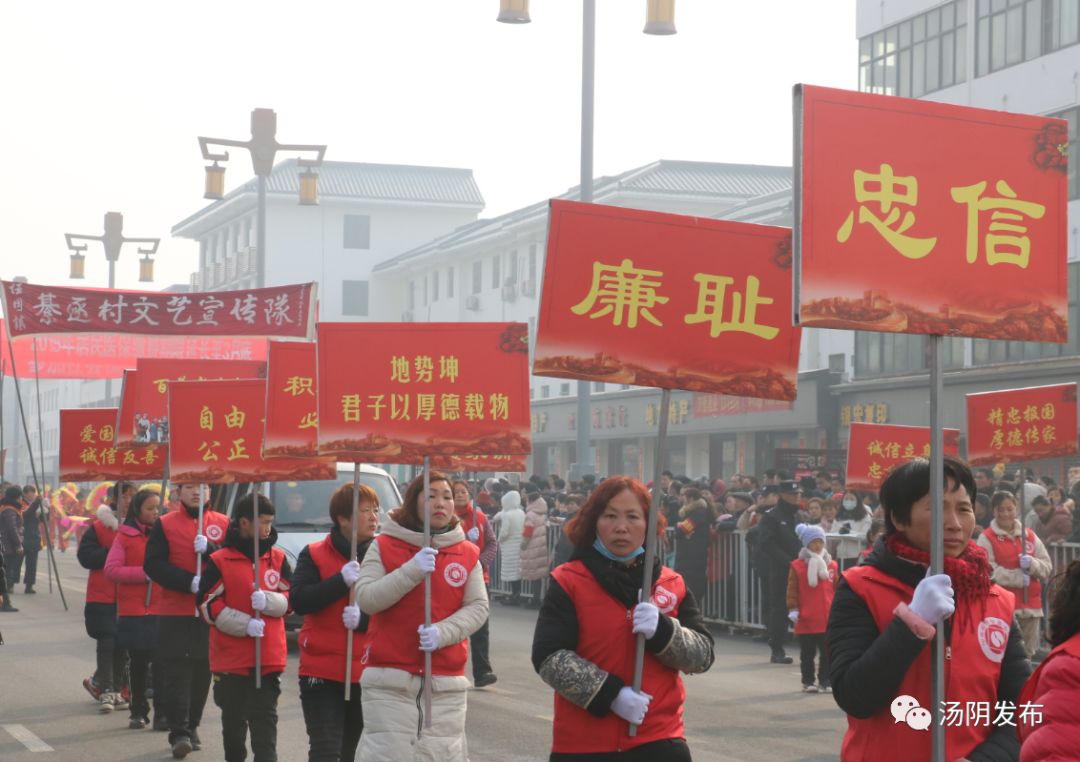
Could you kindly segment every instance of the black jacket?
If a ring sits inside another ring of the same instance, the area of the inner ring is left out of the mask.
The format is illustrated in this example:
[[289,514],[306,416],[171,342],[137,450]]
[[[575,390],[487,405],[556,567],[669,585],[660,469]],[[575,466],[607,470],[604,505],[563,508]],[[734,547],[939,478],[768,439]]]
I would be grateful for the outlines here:
[[97,535],[96,528],[91,522],[79,543],[77,551],[77,559],[82,567],[89,570],[103,570],[109,551],[109,547],[103,547]]
[[757,544],[760,555],[758,563],[762,572],[786,580],[790,562],[796,559],[802,546],[794,528],[798,523],[798,505],[781,501],[762,515],[759,525]]
[[[169,560],[169,545],[160,518],[152,527],[148,541],[144,561],[144,570],[151,580],[165,588],[179,592],[190,593],[194,574],[171,564]],[[207,550],[204,556],[204,568],[207,557],[220,547],[208,541]],[[192,509],[182,506],[180,510],[187,510],[191,516],[197,515],[197,509]]]
[[27,553],[39,552],[41,544],[41,538],[40,523],[42,519],[42,503],[40,498],[35,498],[23,512],[23,525],[25,549]]
[[[830,656],[830,677],[835,701],[847,713],[862,720],[888,707],[896,696],[905,675],[920,653],[931,641],[920,640],[901,619],[895,618],[883,632],[879,632],[872,613],[864,602],[842,578],[836,591],[827,626],[827,639]],[[1002,662],[997,701],[1015,703],[1030,671],[1020,632],[1014,620]],[[966,756],[972,762],[1015,762],[1019,757],[1019,745],[1015,727],[1004,724],[997,727],[983,743]],[[926,567],[902,560],[886,548],[883,540],[879,538],[870,555],[862,561],[913,587],[926,576]],[[946,643],[951,639],[951,620],[946,620]]]
[[[335,603],[348,594],[349,590],[340,572],[336,573],[325,579],[321,578],[318,568],[311,557],[309,547],[305,547],[300,553],[290,587],[290,606],[295,614],[304,615],[321,610]],[[341,565],[346,564],[350,551],[350,541],[341,534],[336,525],[330,532],[332,545],[341,557]],[[368,540],[357,544],[357,561],[362,562],[372,541]],[[358,631],[367,632],[368,615],[362,612]]]
[[6,553],[14,554],[23,547],[23,538],[21,510],[21,503],[4,500],[0,500],[0,541]]
[[[675,537],[676,543],[675,570],[681,573],[696,574],[704,574],[711,540],[709,529],[713,518],[705,500],[698,500],[679,511],[680,517],[676,526]],[[685,526],[689,534],[683,531]]]

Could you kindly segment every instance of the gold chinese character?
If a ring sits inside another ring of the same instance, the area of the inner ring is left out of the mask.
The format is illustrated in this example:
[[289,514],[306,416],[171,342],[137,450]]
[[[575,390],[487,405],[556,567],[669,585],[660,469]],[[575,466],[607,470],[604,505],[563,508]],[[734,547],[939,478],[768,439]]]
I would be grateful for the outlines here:
[[1039,421],[1039,416],[1038,407],[1035,405],[1028,405],[1024,407],[1023,416],[1023,420],[1029,423]]
[[679,421],[682,422],[686,420],[689,416],[689,400],[679,400]]
[[411,369],[406,357],[402,356],[392,356],[391,361],[391,382],[407,383],[411,383]]
[[134,451],[130,450],[125,450],[123,455],[123,459],[122,461],[123,465],[137,465],[137,460]]
[[165,394],[167,390],[168,379],[155,379],[153,383],[156,389],[159,394]]
[[201,429],[210,430],[211,432],[214,428],[214,422],[212,410],[204,404],[199,415],[199,425]]
[[246,412],[239,410],[235,404],[233,404],[230,411],[223,417],[228,428],[243,428],[246,418]]
[[489,404],[490,418],[493,420],[508,420],[509,412],[509,399],[508,395],[499,393],[494,393],[489,396]]
[[86,425],[82,430],[80,436],[80,442],[82,443],[91,444],[95,442],[95,431],[93,425]]
[[1020,412],[1018,408],[1014,407],[1010,407],[1006,414],[1006,423],[1013,425],[1020,423]]
[[157,445],[151,445],[144,450],[144,461],[146,465],[153,465],[156,461],[156,455]]
[[888,407],[886,403],[876,403],[876,423],[882,424],[887,422],[888,416]]
[[99,459],[97,450],[93,447],[88,447],[83,449],[80,455],[80,459],[83,464],[91,463],[95,464],[99,464]]
[[373,413],[373,420],[377,421],[381,420],[381,412],[386,407],[385,400],[385,395],[373,395],[369,398],[368,407]]
[[240,459],[250,459],[250,457],[247,453],[245,445],[244,447],[245,438],[233,439],[229,454],[227,457],[227,461],[232,461]]
[[999,450],[1004,447],[1004,433],[1002,429],[998,429],[994,431],[991,440],[991,448]]
[[647,426],[655,426],[657,422],[656,414],[657,416],[656,406],[652,403],[647,403],[645,414]]
[[114,436],[114,429],[112,425],[106,425],[101,427],[98,434],[100,441],[109,442],[113,440]]
[[[891,165],[882,163],[878,175],[855,169],[853,174],[856,201],[860,204],[858,223],[868,223],[900,254],[911,259],[920,259],[928,255],[936,244],[937,238],[918,238],[905,234],[915,222],[915,214],[906,209],[901,220],[901,210],[893,205],[916,206],[918,202],[918,180],[913,176],[896,176]],[[846,243],[851,235],[854,223],[854,212],[850,212],[837,233],[837,240],[841,243]],[[866,202],[877,202],[878,214],[865,207]],[[877,215],[888,215],[883,219]]]
[[358,394],[349,394],[347,395],[342,395],[341,401],[343,420],[345,422],[360,422],[360,416],[361,396]]
[[1006,438],[1007,446],[1013,447],[1022,446],[1022,436],[1019,429],[1014,428],[1008,431]]
[[850,405],[844,405],[841,409],[840,419],[842,426],[846,426],[850,425],[852,418],[852,411]]
[[113,448],[102,448],[100,452],[100,463],[103,465],[114,465],[116,458],[116,450]]
[[1003,410],[1000,408],[993,408],[989,413],[987,419],[988,423],[994,426],[1003,426],[1004,424]]
[[410,399],[408,394],[391,394],[390,399],[391,421],[397,421],[402,420],[406,421],[411,420],[409,409],[410,407]]
[[1044,444],[1052,444],[1057,441],[1056,436],[1056,426],[1052,425],[1045,425],[1042,430],[1042,436]]
[[220,441],[215,440],[211,443],[207,441],[202,442],[197,449],[203,454],[202,458],[203,462],[216,461],[219,459],[218,455],[214,451],[215,448],[220,447]]
[[903,456],[906,459],[910,459],[915,457],[915,448],[913,443],[909,443],[904,447]]
[[929,458],[931,450],[930,443],[923,445],[922,454],[922,458]]
[[890,442],[886,449],[886,454],[890,459],[896,460],[900,458],[901,447],[898,442]]
[[1055,406],[1051,403],[1045,403],[1042,408],[1042,420],[1054,420],[1056,415],[1056,410]]
[[852,420],[856,422],[862,422],[864,414],[864,408],[862,404],[856,403],[852,408]]
[[873,479],[876,480],[880,479],[883,475],[883,470],[879,463],[875,462],[872,462],[868,470],[868,476]]
[[1044,216],[1047,207],[1041,204],[1018,200],[1016,192],[1003,179],[996,182],[996,190],[1001,196],[980,198],[988,185],[986,180],[970,186],[950,188],[953,201],[967,205],[967,225],[966,256],[968,264],[977,262],[979,249],[979,212],[995,210],[991,216],[991,222],[984,240],[986,248],[986,261],[990,266],[1005,263],[1017,265],[1021,268],[1028,268],[1030,253],[1030,240],[1025,234],[1028,230],[1026,226],[1019,224],[1026,216],[1037,220]]
[[779,328],[756,323],[756,313],[759,306],[773,304],[773,298],[759,296],[760,280],[754,276],[748,276],[746,283],[745,304],[743,294],[736,291],[732,292],[730,319],[724,320],[725,297],[728,286],[735,283],[735,278],[698,273],[693,278],[698,284],[697,308],[695,313],[686,315],[683,320],[688,325],[710,323],[709,337],[714,338],[725,332],[741,332],[750,334],[766,340],[773,340],[779,333]]
[[435,394],[417,394],[417,418],[425,421],[429,421],[433,419],[435,415]]
[[879,440],[872,440],[867,448],[869,455],[874,456],[885,457],[884,449],[885,445]]
[[291,376],[287,380],[283,391],[293,396],[298,396],[302,394],[307,394],[315,397],[313,389],[313,379],[309,377]]
[[484,402],[483,395],[476,393],[466,394],[465,401],[465,415],[468,420],[484,420]]
[[1028,444],[1038,444],[1040,441],[1040,433],[1038,425],[1032,425],[1024,432],[1025,440]]
[[618,266],[605,265],[599,262],[594,262],[592,285],[584,300],[570,309],[577,315],[585,315],[598,306],[597,310],[589,315],[591,320],[613,314],[613,325],[621,327],[625,318],[627,328],[636,328],[639,315],[657,327],[663,325],[650,311],[659,304],[666,304],[670,298],[657,295],[656,290],[661,284],[662,271],[635,269],[631,260],[627,258]]
[[298,429],[302,430],[310,428],[317,428],[317,413],[313,411],[303,415],[298,425]]
[[429,383],[432,381],[433,367],[433,362],[431,356],[417,356],[414,360],[414,367],[416,375],[416,381],[419,383]]
[[442,394],[440,400],[440,419],[446,421],[460,420],[460,396],[457,394]]
[[451,383],[455,382],[459,374],[459,359],[455,356],[440,356],[440,380],[447,380]]

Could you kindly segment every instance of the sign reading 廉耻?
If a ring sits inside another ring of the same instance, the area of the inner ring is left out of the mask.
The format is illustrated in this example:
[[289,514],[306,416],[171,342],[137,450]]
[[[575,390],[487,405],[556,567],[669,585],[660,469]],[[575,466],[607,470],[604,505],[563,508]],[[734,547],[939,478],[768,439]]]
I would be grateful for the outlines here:
[[[802,326],[1056,342],[1067,341],[1067,124],[1064,120],[955,106],[934,102],[800,85],[796,87],[796,316]],[[1039,284],[1038,288],[1018,288],[1018,284]]]
[[115,424],[118,412],[115,408],[60,409],[59,479],[77,482],[127,479],[136,480],[161,478],[167,456],[167,447],[152,445],[135,450],[118,450],[115,446]]
[[[848,489],[863,490],[877,490],[892,467],[918,457],[928,458],[930,453],[930,427],[895,425],[884,425],[852,422],[850,427],[845,485]],[[946,455],[958,456],[960,430],[945,428],[944,433],[944,449]]]
[[795,399],[800,331],[791,325],[791,242],[789,229],[563,201],[552,201],[534,366],[537,375],[784,400]]
[[375,463],[419,463],[424,456],[528,455],[531,449],[528,374],[527,326],[516,323],[447,323],[413,324],[319,323],[317,347],[318,452],[357,461]]
[[1071,455],[1077,453],[1077,383],[1070,383],[967,395],[968,459],[974,466]]
[[331,458],[285,458],[263,459],[262,454],[263,420],[265,414],[266,382],[262,378],[212,381],[169,381],[168,386],[168,410],[170,429],[169,476],[175,482],[227,483],[259,481],[324,480],[336,478],[336,462]]

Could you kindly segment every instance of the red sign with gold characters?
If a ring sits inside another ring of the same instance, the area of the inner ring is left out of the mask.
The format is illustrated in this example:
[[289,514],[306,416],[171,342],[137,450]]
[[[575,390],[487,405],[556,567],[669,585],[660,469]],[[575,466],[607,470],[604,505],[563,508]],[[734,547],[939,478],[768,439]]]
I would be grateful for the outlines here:
[[552,201],[534,366],[537,375],[782,400],[795,399],[800,331],[792,327],[791,240],[789,229],[563,201]]
[[319,323],[317,330],[319,452],[368,463],[417,463],[426,455],[523,455],[531,452],[527,325],[518,323]]
[[118,412],[115,408],[60,409],[59,479],[77,482],[91,481],[161,479],[167,457],[167,447],[152,445],[135,450],[116,450],[115,445],[115,424]]
[[933,334],[1064,343],[1067,339],[1067,123],[1060,119],[969,108],[927,101],[800,85],[795,88],[796,138],[796,208],[795,228],[797,321],[804,326],[888,332]]
[[[892,467],[918,457],[930,458],[930,427],[895,425],[884,425],[852,422],[850,426],[845,484],[849,489],[870,491],[878,489]],[[944,428],[944,447],[946,455],[958,456],[960,430]]]
[[316,344],[306,342],[270,342],[267,369],[265,430],[263,444],[263,455],[268,458],[285,456],[306,457],[317,455],[317,445]]
[[229,360],[187,360],[138,358],[134,375],[125,372],[120,411],[125,416],[118,421],[118,446],[122,448],[135,447],[150,443],[167,443],[169,439],[169,423],[167,407],[167,390],[170,381],[263,378],[266,372],[266,363],[257,361]]
[[263,421],[265,412],[266,382],[262,378],[213,381],[171,381],[168,385],[168,413],[171,428],[169,474],[174,483],[230,483],[234,482],[327,480],[336,478],[336,462],[331,458],[286,458],[264,459],[262,455]]
[[1075,454],[1078,448],[1077,399],[1077,383],[1070,383],[967,395],[968,461],[974,465],[1009,463]]

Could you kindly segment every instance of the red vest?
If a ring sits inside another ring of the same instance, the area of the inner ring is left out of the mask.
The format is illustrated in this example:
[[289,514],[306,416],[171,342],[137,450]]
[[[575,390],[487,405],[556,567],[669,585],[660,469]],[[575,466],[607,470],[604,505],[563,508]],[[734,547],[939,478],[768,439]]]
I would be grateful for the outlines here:
[[799,606],[799,616],[794,629],[795,635],[825,633],[827,626],[829,611],[833,601],[838,573],[837,561],[830,561],[828,566],[829,580],[819,580],[816,587],[810,587],[808,580],[808,563],[801,559],[797,559],[791,562],[791,567],[796,573],[798,584]]
[[[996,564],[1006,569],[1019,569],[1020,538],[1001,536],[995,533],[992,528],[988,528],[982,533],[989,541],[993,550],[993,557]],[[1017,608],[1042,610],[1042,592],[1040,580],[1032,576],[1028,588],[1027,603],[1024,602],[1024,591],[1023,587],[1014,588],[1010,587],[1003,588],[1014,594]],[[1032,529],[1026,529],[1025,534],[1025,539],[1023,552],[1027,555],[1034,556],[1035,550],[1035,535]]]
[[[167,513],[160,519],[169,549],[169,563],[192,574],[196,572],[196,555],[194,551],[194,540],[197,533],[197,517],[191,517],[185,507],[181,509]],[[152,609],[154,615],[180,616],[194,616],[196,612],[195,594],[162,588],[161,595]],[[203,533],[210,542],[218,544],[223,543],[228,526],[228,518],[223,514],[210,510],[203,513]]]
[[[366,647],[362,663],[367,666],[399,669],[418,675],[423,673],[423,652],[419,650],[418,627],[424,622],[424,586],[422,581],[391,607],[371,616]],[[479,555],[478,547],[467,539],[447,547],[438,548],[435,571],[431,574],[432,604],[432,623],[446,618],[461,608],[468,576],[477,564]],[[464,675],[468,652],[468,639],[455,644],[446,644],[431,654],[433,675]],[[387,575],[412,559],[419,548],[405,541],[383,534],[376,538],[382,564]]]
[[[213,599],[210,609],[221,605],[254,616],[251,600],[253,589],[253,564],[244,554],[235,548],[229,547],[216,551],[210,555],[221,574],[221,581],[207,594],[207,601]],[[210,627],[209,660],[211,672],[244,675],[250,674],[255,665],[256,638],[228,636],[215,627]],[[262,675],[284,672],[287,656],[284,617],[264,617],[265,625],[264,636],[261,640]],[[273,547],[260,558],[260,589],[288,594],[288,585],[281,575],[285,554],[280,548]]]
[[[1000,586],[992,584],[982,621],[976,621],[963,632],[954,626],[946,649],[945,672],[945,702],[959,702],[963,709],[967,702],[988,702],[992,708],[997,701],[999,679],[1014,613],[1013,596]],[[864,721],[848,715],[849,727],[842,744],[842,762],[857,762],[872,759],[876,762],[906,762],[931,759],[931,732],[914,730],[904,722],[895,722],[890,706],[886,706]],[[898,604],[912,600],[914,589],[871,566],[857,566],[844,571],[844,576],[851,588],[866,604],[873,615],[879,631],[884,631],[894,618],[893,612]],[[931,644],[929,641],[909,669],[896,695],[913,697],[921,708],[931,708]],[[990,726],[962,723],[958,726],[946,726],[946,760],[954,760],[965,757],[988,737],[994,728]],[[973,619],[979,615],[979,610],[967,611]]]
[[[471,502],[464,509],[456,514],[460,518],[462,527],[466,534],[474,527],[478,528],[479,532],[479,536],[474,543],[482,555],[486,545],[486,540],[485,536],[488,519],[483,513],[475,508]],[[490,579],[489,570],[482,566],[483,577],[486,584],[490,584]]]
[[[86,603],[93,603],[116,604],[117,600],[117,585],[105,577],[104,568],[90,570],[87,584]],[[92,524],[101,547],[108,551],[117,535],[117,531],[107,526],[100,519],[95,519]]]
[[[679,672],[660,663],[652,653],[645,651],[642,690],[653,697],[644,721],[633,738],[628,735],[629,724],[612,712],[599,719],[555,692],[552,753],[581,754],[598,754],[624,751],[646,743],[683,737],[683,712],[685,691]],[[634,672],[636,637],[632,632],[632,611],[607,593],[581,561],[572,561],[555,568],[551,574],[571,599],[578,614],[578,635],[577,654],[631,685]],[[663,566],[651,600],[665,614],[675,618],[686,592],[683,577]]]
[[[1021,719],[1017,713],[1018,734],[1023,746],[1021,758],[1039,760],[1050,757],[1048,752],[1061,745],[1063,740],[1071,741],[1078,736],[1075,720],[1054,724],[1055,719],[1075,716],[1075,702],[1068,699],[1077,693],[1076,689],[1063,688],[1055,692],[1056,706],[1050,706],[1045,713],[1040,710],[1037,723],[1035,717]],[[1017,708],[1029,704],[1041,707],[1048,695],[1041,695],[1038,690],[1043,671],[1053,660],[1064,655],[1080,659],[1080,632],[1054,648],[1029,678],[1017,699]],[[1028,745],[1033,736],[1035,741]]]
[[[299,635],[300,660],[299,665],[299,675],[344,683],[346,649],[348,636],[342,622],[342,614],[350,596],[345,595],[323,609],[305,615],[303,625]],[[329,535],[324,540],[310,544],[307,549],[323,581],[338,574],[346,560],[334,547]],[[363,669],[362,661],[368,633],[353,631],[353,645],[351,683],[358,683]]]
[[[149,615],[163,588],[151,582],[151,604],[147,607],[146,598],[146,585],[124,584],[117,584],[118,616],[140,617]],[[117,534],[115,542],[119,543],[124,552],[125,566],[134,566],[143,567],[148,537],[141,532],[134,535],[123,532]]]

